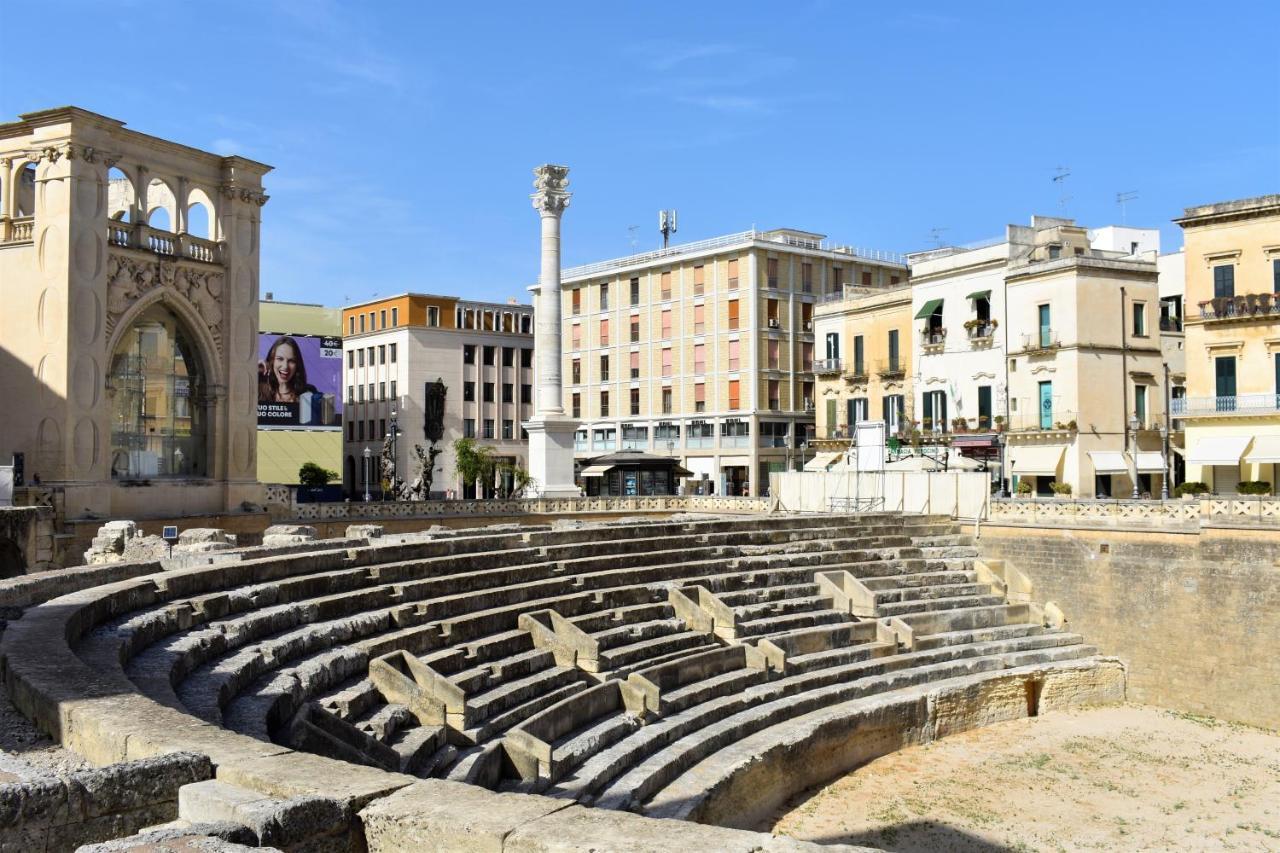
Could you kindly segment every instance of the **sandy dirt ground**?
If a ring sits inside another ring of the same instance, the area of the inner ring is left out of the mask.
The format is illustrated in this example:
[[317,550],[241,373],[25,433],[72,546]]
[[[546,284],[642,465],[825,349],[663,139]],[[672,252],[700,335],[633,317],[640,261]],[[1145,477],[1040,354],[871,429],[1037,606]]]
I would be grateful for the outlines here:
[[1006,722],[886,756],[788,805],[771,830],[794,837],[824,843],[863,844],[895,851],[952,851],[1201,850],[1280,851],[1280,734],[1202,717],[1143,706],[1119,706],[1050,714],[1044,717]]

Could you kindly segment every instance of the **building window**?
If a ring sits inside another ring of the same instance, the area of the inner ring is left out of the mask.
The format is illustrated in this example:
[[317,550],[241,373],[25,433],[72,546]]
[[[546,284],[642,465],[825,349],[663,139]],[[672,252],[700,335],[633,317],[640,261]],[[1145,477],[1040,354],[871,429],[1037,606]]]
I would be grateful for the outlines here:
[[[1215,392],[1218,399],[1216,409],[1220,411],[1234,411],[1236,392],[1236,356],[1221,356],[1215,358]],[[1229,397],[1229,402],[1223,399]]]
[[467,438],[475,438],[476,433],[475,426],[475,420],[471,418],[467,418],[463,420],[463,435]]
[[608,310],[609,306],[609,284],[606,282],[600,284],[600,310]]
[[581,325],[576,323],[571,326],[571,349],[576,350],[581,349]]
[[387,325],[387,312],[385,308],[380,311],[380,328],[385,329]]
[[888,367],[891,372],[903,370],[900,360],[899,335],[899,330],[895,330],[888,331],[888,349],[889,363]]
[[514,348],[510,347],[503,347],[502,352],[502,366],[507,367],[513,367],[514,363]]
[[739,330],[739,301],[735,299],[727,301],[728,313],[727,328],[730,330]]
[[640,319],[638,315],[631,315],[630,320],[629,332],[630,334],[630,342],[634,343],[640,341]]
[[374,367],[376,363],[375,359],[376,347],[370,346],[367,351],[368,359],[368,363],[370,367]]
[[484,382],[482,385],[482,401],[486,403],[490,403],[494,402],[494,382]]
[[581,384],[581,360],[576,358],[571,361],[571,380],[572,384]]
[[766,299],[766,310],[767,324],[769,328],[776,329],[780,328],[779,311],[779,300],[775,299]]
[[365,398],[364,393],[365,393],[365,389],[364,385],[358,385],[357,388],[358,398],[358,402],[364,402]]
[[738,410],[740,407],[740,381],[735,379],[728,382],[728,410]]
[[993,425],[992,419],[993,415],[993,400],[992,387],[988,385],[978,386],[978,421],[977,425],[978,429],[991,429]]
[[[672,299],[672,273],[669,271],[665,271],[660,274],[660,299],[664,301]],[[632,305],[638,304],[638,297],[633,297]]]
[[532,364],[533,350],[528,348],[521,348],[521,368],[531,368]]
[[630,304],[633,306],[638,306],[640,302],[640,282],[639,278],[630,278]]
[[668,309],[661,310],[661,335],[662,339],[670,339],[672,335],[672,311]]
[[781,382],[778,380],[769,380],[767,386],[768,408],[772,411],[779,411],[781,407],[780,402],[780,394]]
[[600,409],[600,417],[609,417],[609,391],[601,391],[599,403]]
[[599,327],[599,338],[601,346],[607,346],[609,343],[609,319],[601,319]]
[[389,348],[390,362],[394,364],[397,362],[397,347],[396,343],[390,343]]
[[811,342],[801,342],[801,354],[799,362],[801,370],[808,371],[812,366],[814,351],[814,344]]
[[347,403],[355,403],[355,393],[354,386],[348,384]]
[[349,334],[354,335],[356,330],[355,328],[356,320],[354,316],[349,316]]
[[356,351],[357,355],[357,363],[359,367],[363,367],[365,364],[365,348],[361,348]]
[[1234,283],[1234,265],[1221,265],[1213,267],[1214,293],[1214,298],[1231,297],[1235,296]]
[[355,367],[355,353],[353,350],[349,350],[347,353],[348,368],[351,369]]
[[391,323],[392,327],[398,327],[398,308],[394,307],[391,310]]
[[365,422],[361,420],[357,422],[358,428],[358,435],[357,433],[358,440],[363,441],[365,438]]
[[1280,258],[1278,258],[1273,260],[1273,293],[1280,294]]
[[629,353],[629,357],[630,379],[638,379],[640,376],[640,355],[639,351],[633,351]]
[[777,258],[768,258],[766,262],[766,271],[767,279],[766,286],[769,288],[778,288],[778,273],[779,263]]
[[1135,303],[1132,305],[1133,319],[1133,335],[1136,337],[1146,337],[1145,308],[1145,303]]
[[386,419],[379,419],[379,432],[377,437],[380,439],[384,439],[386,436]]
[[694,306],[694,327],[693,334],[700,335],[705,333],[705,304],[698,304]]
[[495,351],[496,347],[491,345],[483,346],[483,364],[486,366],[493,366],[495,362]]
[[694,375],[702,375],[706,373],[705,356],[705,344],[694,344]]
[[739,281],[738,259],[729,259],[727,266],[727,285],[729,290],[737,290]]
[[806,293],[813,293],[813,264],[806,262],[801,264],[802,278],[802,290]]
[[735,339],[727,342],[728,372],[734,372],[740,370],[740,341]]
[[379,401],[386,401],[386,382],[379,382]]
[[520,384],[521,404],[529,404],[532,400],[531,384],[524,383]]
[[482,424],[482,438],[487,439],[494,439],[494,419],[483,419]]
[[705,383],[699,382],[694,384],[694,406],[695,412],[704,412],[706,409],[706,387]]
[[661,351],[661,376],[666,377],[672,376],[673,370],[673,350],[669,347],[664,347]]
[[359,316],[359,329],[361,333],[366,332],[366,321],[365,316],[362,312]]
[[571,413],[574,418],[581,418],[581,394],[576,392],[571,395]]
[[693,293],[695,296],[704,294],[705,278],[705,268],[701,265],[693,267]]
[[834,266],[832,270],[832,284],[831,291],[838,294],[843,292],[844,274],[845,270],[839,266]]
[[463,348],[463,358],[464,364],[475,364],[475,345],[469,344],[465,344]]
[[502,383],[502,403],[514,403],[514,387],[513,383]]
[[945,391],[926,391],[923,396],[923,413],[921,423],[922,429],[927,432],[942,433],[947,431],[947,404]]
[[504,419],[502,423],[502,438],[505,440],[509,440],[513,439],[514,433],[514,421],[510,419]]
[[473,402],[475,399],[475,382],[469,380],[463,382],[463,398],[464,402]]
[[600,377],[601,381],[608,381],[609,377],[609,355],[600,355]]
[[774,339],[767,340],[767,365],[768,369],[775,370],[780,369],[780,355],[781,341]]
[[630,415],[640,415],[640,389],[636,388],[632,388],[630,391]]
[[901,435],[903,424],[905,420],[905,397],[901,395],[887,395],[882,398],[882,412],[887,432],[891,435]]
[[574,288],[571,292],[571,314],[575,316],[579,315],[581,312],[581,288]]
[[671,414],[673,410],[673,390],[669,387],[664,387],[661,392],[662,414]]
[[1134,390],[1135,415],[1140,429],[1145,429],[1147,424],[1147,387],[1144,385],[1135,385]]
[[861,285],[865,287],[870,287],[873,283],[873,277],[871,271],[863,271],[861,274]]
[[397,390],[397,385],[396,380],[390,380],[390,396],[393,401],[398,399]]
[[839,333],[835,332],[828,332],[825,337],[825,358],[829,361],[840,359],[840,348]]
[[865,363],[864,359],[865,353],[863,334],[854,336],[853,359],[853,373],[856,375],[865,375]]
[[355,421],[347,421],[347,441],[353,441],[355,436]]
[[379,345],[378,348],[379,364],[386,364],[386,345]]

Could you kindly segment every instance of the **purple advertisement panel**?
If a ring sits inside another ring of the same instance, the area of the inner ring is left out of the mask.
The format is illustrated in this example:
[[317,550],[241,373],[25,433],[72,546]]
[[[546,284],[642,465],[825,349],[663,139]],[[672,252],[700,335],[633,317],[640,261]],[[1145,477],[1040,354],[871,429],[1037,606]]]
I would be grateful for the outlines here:
[[260,428],[273,428],[341,430],[342,343],[341,338],[266,332],[260,335],[258,375],[259,388],[257,421]]

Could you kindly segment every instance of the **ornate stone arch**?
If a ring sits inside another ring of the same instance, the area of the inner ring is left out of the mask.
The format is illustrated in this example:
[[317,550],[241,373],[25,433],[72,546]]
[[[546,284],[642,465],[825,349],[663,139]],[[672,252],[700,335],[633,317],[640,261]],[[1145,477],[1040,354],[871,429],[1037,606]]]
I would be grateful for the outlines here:
[[125,332],[142,313],[152,306],[161,303],[172,310],[182,321],[197,343],[197,354],[211,389],[225,386],[226,378],[223,374],[219,344],[211,332],[206,322],[190,302],[174,291],[164,288],[157,288],[138,297],[129,308],[115,318],[108,317],[108,323],[111,329],[106,350],[108,356],[115,352]]

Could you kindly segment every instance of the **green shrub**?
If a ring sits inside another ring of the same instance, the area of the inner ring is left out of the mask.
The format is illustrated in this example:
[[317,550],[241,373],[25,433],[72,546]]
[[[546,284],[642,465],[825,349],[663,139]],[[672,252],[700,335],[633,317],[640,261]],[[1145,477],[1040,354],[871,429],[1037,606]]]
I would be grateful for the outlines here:
[[1033,492],[1033,488],[1030,482],[1024,480],[1020,480],[1016,488],[1016,493],[1020,495],[1028,495]]
[[1239,483],[1238,490],[1239,494],[1246,495],[1270,495],[1272,490],[1270,482],[1264,481],[1243,481]]
[[306,462],[299,468],[298,475],[300,485],[309,487],[324,486],[339,476],[337,472],[326,469],[314,462]]
[[1072,486],[1068,483],[1063,483],[1056,481],[1052,481],[1050,484],[1051,491],[1056,495],[1070,495],[1072,492]]
[[1205,483],[1198,481],[1188,481],[1179,484],[1174,488],[1174,497],[1182,497],[1185,495],[1205,494],[1209,492],[1209,488]]

